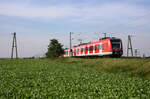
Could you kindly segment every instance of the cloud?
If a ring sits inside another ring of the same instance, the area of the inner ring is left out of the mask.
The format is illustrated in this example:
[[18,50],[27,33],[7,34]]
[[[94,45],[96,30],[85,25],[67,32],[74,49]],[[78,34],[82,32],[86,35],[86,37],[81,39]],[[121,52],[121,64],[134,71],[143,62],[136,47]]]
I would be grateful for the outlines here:
[[14,16],[18,16],[30,18],[36,18],[34,17],[45,18],[54,18],[68,16],[69,8],[64,7],[62,8],[58,8],[54,6],[49,7],[45,8],[33,7],[21,4],[2,4],[4,5],[0,5],[0,13],[1,15]]
[[57,5],[45,7],[40,7],[19,3],[3,3],[5,4],[0,4],[0,14],[2,15],[11,16],[15,16],[31,18],[39,18],[58,19],[69,18],[70,20],[77,21],[97,21],[97,19],[101,20],[106,19],[117,19],[121,17],[136,17],[145,16],[148,12],[149,14],[149,9],[146,9],[140,6],[135,5],[123,4],[122,3],[100,4],[95,6],[93,5]]
[[105,29],[105,27],[110,28],[114,28],[112,27],[123,25],[121,26],[129,27],[133,27],[133,28],[137,27],[141,27],[145,25],[148,26],[150,26],[150,20],[149,22],[150,12],[149,13],[150,8],[148,7],[144,7],[140,5],[125,3],[118,2],[110,3],[107,2],[103,3],[91,4],[88,2],[84,3],[68,4],[58,4],[46,6],[38,6],[32,5],[28,2],[29,3],[12,3],[6,2],[8,3],[4,3],[0,4],[0,15],[10,16],[21,17],[34,20],[48,22],[53,22],[58,24],[60,22],[64,22],[62,23],[68,22],[72,23],[69,25],[78,24],[85,24],[101,26]]

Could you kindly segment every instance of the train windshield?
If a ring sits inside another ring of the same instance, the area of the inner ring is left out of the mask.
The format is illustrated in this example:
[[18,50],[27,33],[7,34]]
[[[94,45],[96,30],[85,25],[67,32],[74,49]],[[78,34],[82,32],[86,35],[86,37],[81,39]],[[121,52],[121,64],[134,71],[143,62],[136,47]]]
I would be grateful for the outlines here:
[[116,40],[111,40],[112,48],[113,49],[120,49],[121,47],[121,41],[118,39],[114,39]]

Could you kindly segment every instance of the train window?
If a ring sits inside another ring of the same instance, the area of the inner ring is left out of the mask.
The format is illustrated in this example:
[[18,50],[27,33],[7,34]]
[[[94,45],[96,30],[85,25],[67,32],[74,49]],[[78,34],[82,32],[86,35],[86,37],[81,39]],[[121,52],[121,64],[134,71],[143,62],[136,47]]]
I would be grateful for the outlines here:
[[93,46],[90,46],[90,49],[88,50],[93,51]]
[[104,50],[104,44],[102,44],[102,50]]
[[89,47],[87,47],[87,51],[89,51]]
[[101,43],[100,48],[102,51],[102,45]]
[[115,40],[111,40],[112,48],[113,49],[120,49],[121,47],[121,40],[117,39]]
[[83,48],[81,48],[81,52],[83,52]]
[[87,48],[86,46],[85,51],[88,51],[88,47]]
[[102,49],[101,48],[99,44],[98,46],[98,50]]
[[96,44],[95,46],[95,50],[97,50],[98,49]]

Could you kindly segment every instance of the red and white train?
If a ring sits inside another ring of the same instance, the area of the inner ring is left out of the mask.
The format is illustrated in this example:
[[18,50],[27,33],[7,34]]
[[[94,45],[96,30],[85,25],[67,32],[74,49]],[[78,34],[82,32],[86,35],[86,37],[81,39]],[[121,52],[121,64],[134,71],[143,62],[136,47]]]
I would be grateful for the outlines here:
[[66,53],[62,56],[67,57],[71,57],[69,56],[77,57],[96,56],[106,56],[121,57],[123,53],[123,48],[121,39],[113,37],[109,38],[111,37],[106,37],[108,38],[103,38],[98,41],[94,42],[87,43],[81,44],[70,49],[69,48],[64,50],[65,52]]

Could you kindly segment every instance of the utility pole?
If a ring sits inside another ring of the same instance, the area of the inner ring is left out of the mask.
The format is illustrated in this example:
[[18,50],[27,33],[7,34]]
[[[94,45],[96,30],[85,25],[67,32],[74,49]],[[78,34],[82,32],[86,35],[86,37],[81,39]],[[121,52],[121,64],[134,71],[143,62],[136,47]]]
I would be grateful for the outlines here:
[[135,51],[135,57],[140,57],[140,50],[138,49],[133,50]]
[[78,40],[80,43],[81,45],[82,43],[82,39],[78,39]]
[[137,50],[139,49],[135,49],[135,57],[137,57]]
[[18,57],[17,44],[16,36],[16,32],[12,33],[13,35],[13,39],[12,48],[11,57],[13,60],[13,56],[14,48],[16,48],[16,60]]
[[72,39],[71,34],[72,34],[74,33],[70,32],[70,56],[72,56],[72,48],[71,50],[72,46]]
[[143,58],[145,58],[145,54],[143,52]]
[[106,38],[107,33],[102,33],[104,34],[104,38]]
[[127,58],[129,55],[129,50],[131,50],[131,55],[133,58],[133,52],[131,40],[131,35],[128,35],[128,39],[127,50]]
[[70,32],[70,50],[72,47],[72,41],[71,38],[72,40],[71,36],[72,32]]

